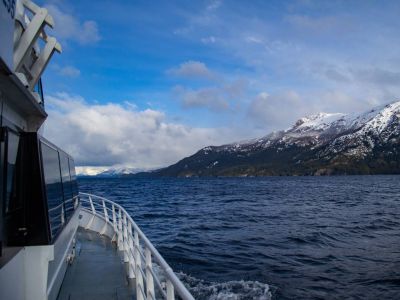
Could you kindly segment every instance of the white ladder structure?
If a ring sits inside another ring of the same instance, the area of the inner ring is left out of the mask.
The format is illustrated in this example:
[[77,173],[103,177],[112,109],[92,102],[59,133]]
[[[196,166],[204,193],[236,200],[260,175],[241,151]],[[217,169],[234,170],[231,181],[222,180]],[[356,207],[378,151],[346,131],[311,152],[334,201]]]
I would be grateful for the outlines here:
[[30,0],[20,0],[16,2],[15,15],[14,48],[13,60],[14,71],[24,85],[32,92],[39,80],[54,52],[61,53],[62,49],[61,46],[54,37],[49,36],[46,32],[46,26],[53,28],[54,22],[52,17],[46,8],[42,8],[38,6]]

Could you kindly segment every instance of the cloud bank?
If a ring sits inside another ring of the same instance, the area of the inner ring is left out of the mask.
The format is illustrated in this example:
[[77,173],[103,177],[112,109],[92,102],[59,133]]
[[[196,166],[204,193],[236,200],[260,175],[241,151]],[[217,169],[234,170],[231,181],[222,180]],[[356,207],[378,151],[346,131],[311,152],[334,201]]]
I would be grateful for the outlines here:
[[230,130],[222,128],[193,128],[180,124],[169,122],[163,112],[151,109],[137,110],[134,105],[109,103],[105,104],[89,104],[82,97],[69,95],[65,93],[60,93],[54,96],[48,96],[46,104],[49,117],[44,129],[44,136],[64,149],[74,157],[77,165],[92,166],[104,166],[123,165],[137,168],[148,169],[166,166],[175,162],[207,145],[226,143],[236,138]]

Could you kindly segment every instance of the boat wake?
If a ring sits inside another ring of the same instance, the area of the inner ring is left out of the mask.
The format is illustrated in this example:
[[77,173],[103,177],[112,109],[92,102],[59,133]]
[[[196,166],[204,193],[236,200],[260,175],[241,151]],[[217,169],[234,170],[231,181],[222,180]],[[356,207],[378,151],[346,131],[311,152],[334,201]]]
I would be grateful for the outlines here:
[[180,279],[189,289],[195,299],[204,300],[256,300],[271,300],[271,292],[268,284],[257,282],[259,281],[246,281],[242,280],[238,281],[231,281],[219,283],[213,282],[209,282],[195,278],[182,272],[177,274]]

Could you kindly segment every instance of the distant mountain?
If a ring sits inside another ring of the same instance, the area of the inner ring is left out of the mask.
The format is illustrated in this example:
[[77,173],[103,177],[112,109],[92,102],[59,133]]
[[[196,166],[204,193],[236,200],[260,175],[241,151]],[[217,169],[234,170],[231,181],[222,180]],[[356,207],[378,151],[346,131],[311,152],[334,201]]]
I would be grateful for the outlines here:
[[202,149],[193,155],[182,160],[166,168],[148,173],[140,173],[136,176],[171,176],[175,177],[220,176],[257,176],[280,175],[324,175],[347,174],[400,174],[400,101],[376,108],[361,114],[321,113],[299,119],[291,128],[283,131],[274,132],[261,138],[219,146],[210,146]]
[[93,172],[87,173],[89,172],[78,172],[77,176],[80,177],[119,177],[136,174],[136,173],[145,171],[142,169],[133,168],[125,167],[112,167],[100,172],[92,174]]
[[111,177],[120,176],[137,173],[144,170],[139,170],[134,168],[122,167],[112,167],[96,175],[96,176],[101,177]]

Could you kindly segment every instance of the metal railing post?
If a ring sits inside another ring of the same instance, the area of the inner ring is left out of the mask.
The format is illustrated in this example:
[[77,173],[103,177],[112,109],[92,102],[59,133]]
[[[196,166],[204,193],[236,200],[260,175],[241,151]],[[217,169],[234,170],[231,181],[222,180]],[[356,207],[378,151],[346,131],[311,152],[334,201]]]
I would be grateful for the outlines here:
[[91,204],[91,209],[93,214],[96,215],[96,211],[94,205],[93,206],[93,201],[91,196],[87,197],[89,198],[90,206]]
[[118,239],[117,228],[117,224],[115,208],[114,204],[112,204],[112,212],[113,224],[114,234],[112,240],[114,242],[116,241],[115,237],[116,235]]
[[123,242],[122,225],[122,219],[121,208],[119,208],[118,215],[118,249],[121,251],[123,251]]
[[105,202],[105,201],[103,198],[101,201],[102,203],[104,219],[105,219],[105,223],[101,231],[100,232],[101,236],[102,235],[106,234],[109,222],[109,218],[107,208]]
[[168,279],[166,283],[167,287],[167,300],[173,300],[175,299],[174,288],[174,287],[171,281],[169,280]]
[[134,250],[135,264],[136,262],[135,268],[136,282],[137,300],[144,300],[143,294],[142,293],[144,285],[143,283],[143,279],[141,267],[141,261],[140,248],[139,237],[137,232],[135,229],[134,236],[134,246],[135,246]]
[[109,223],[109,218],[107,208],[105,204],[105,202],[106,201],[102,200],[103,209],[104,213],[104,218],[105,216],[106,223]]
[[152,272],[151,273],[152,267],[153,269],[152,262],[151,251],[146,247],[145,251],[146,263],[146,283],[147,297],[148,299],[152,299],[155,298],[154,286],[154,282]]
[[116,234],[117,230],[117,223],[116,216],[115,207],[113,203],[112,208],[112,210],[113,224],[114,231]]
[[92,213],[92,217],[89,221],[85,228],[88,229],[90,229],[91,228],[93,223],[95,219],[97,214],[93,203],[92,197],[89,194],[88,196],[89,202],[91,207]]
[[128,272],[129,272],[128,276],[130,279],[135,278],[135,261],[133,253],[134,253],[134,246],[132,229],[132,225],[129,221],[128,226],[128,249],[129,265]]
[[128,251],[129,250],[128,245],[128,238],[127,221],[126,215],[124,212],[123,217],[123,238],[124,256],[124,261],[125,263],[129,262]]

